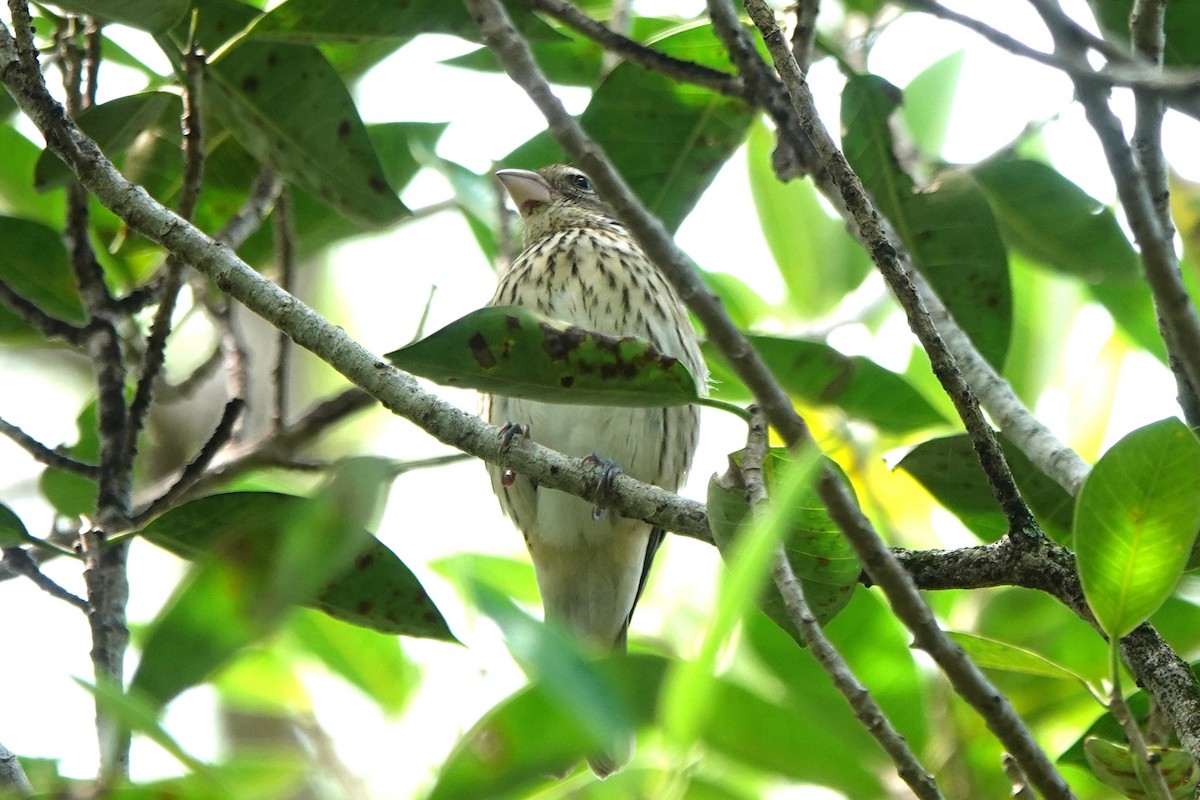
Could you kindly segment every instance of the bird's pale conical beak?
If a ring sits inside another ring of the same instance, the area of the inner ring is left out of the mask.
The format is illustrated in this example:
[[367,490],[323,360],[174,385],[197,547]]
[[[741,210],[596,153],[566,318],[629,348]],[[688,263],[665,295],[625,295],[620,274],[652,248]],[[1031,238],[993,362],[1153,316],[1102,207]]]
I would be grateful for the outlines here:
[[551,198],[551,187],[541,175],[533,171],[516,169],[506,169],[495,172],[496,176],[504,186],[520,212],[524,214],[532,207],[549,202]]

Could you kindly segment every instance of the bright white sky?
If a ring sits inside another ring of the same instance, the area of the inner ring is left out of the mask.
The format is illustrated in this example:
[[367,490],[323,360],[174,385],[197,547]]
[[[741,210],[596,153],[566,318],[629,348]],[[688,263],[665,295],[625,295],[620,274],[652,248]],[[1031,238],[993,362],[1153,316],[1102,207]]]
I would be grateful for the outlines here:
[[[351,768],[367,777],[377,797],[408,797],[427,782],[458,737],[482,712],[524,682],[492,627],[470,616],[447,585],[421,565],[464,549],[523,556],[520,538],[500,514],[479,463],[468,463],[401,477],[379,535],[419,573],[469,649],[406,639],[405,650],[430,668],[412,706],[399,722],[381,719],[371,703],[339,682],[314,676],[310,683],[318,713]],[[1063,115],[1046,129],[1046,141],[1056,165],[1091,194],[1110,203],[1114,194],[1097,145],[1071,101],[1070,84],[1049,70],[1000,52],[953,25],[911,13],[885,31],[872,53],[871,69],[901,87],[935,60],[966,47],[966,59],[944,156],[950,161],[973,161],[1010,142],[1028,120]],[[341,300],[324,312],[377,353],[408,342],[433,282],[438,286],[428,325],[429,331],[487,302],[495,279],[458,215],[449,212],[337,249],[331,268]],[[23,688],[8,695],[0,741],[20,754],[62,758],[64,772],[85,777],[94,772],[91,700],[69,678],[91,678],[83,616],[14,580],[0,585],[9,641],[26,643],[20,656],[0,659],[0,684]],[[362,81],[356,94],[368,122],[402,120],[451,121],[438,151],[479,171],[545,126],[528,101],[506,78],[444,68],[433,63],[473,48],[448,37],[422,37],[379,66]],[[677,235],[681,245],[709,270],[733,271],[769,298],[781,297],[781,285],[759,230],[747,187],[744,154],[736,154]],[[669,537],[634,627],[646,632],[701,626],[716,574],[716,556],[710,548]],[[6,393],[0,414],[51,444],[73,439],[72,424],[87,387],[62,385],[0,348],[0,369],[22,393]],[[1113,437],[1140,424],[1175,413],[1171,380],[1146,358],[1127,365]],[[0,439],[0,496],[37,529],[50,519],[31,482],[39,470],[21,450]],[[173,560],[146,545],[134,547],[132,619],[144,623],[161,606],[179,569]],[[165,724],[187,749],[202,759],[215,756],[208,690],[199,688],[172,704]],[[708,476],[724,467],[724,454],[741,447],[739,425],[726,415],[705,413],[702,451],[684,494],[701,499]],[[1026,3],[952,3],[970,14],[991,13],[990,22],[1039,47],[1050,48]],[[365,449],[395,457],[418,457],[445,451],[409,424],[387,419]],[[1197,123],[1175,118],[1166,131],[1172,164],[1195,179],[1200,176]],[[836,136],[839,83],[827,63],[818,65],[811,76],[824,119]],[[1075,334],[1073,357],[1086,365],[1107,336],[1105,315],[1087,314]],[[142,777],[177,772],[174,760],[141,741],[134,752],[135,775]],[[451,196],[441,178],[425,173],[402,198],[414,209]],[[1068,390],[1050,390],[1038,413],[1060,431],[1067,431]],[[851,329],[837,340],[899,369],[879,341]],[[638,2],[644,13],[695,13],[697,2]],[[115,68],[101,77],[105,93],[115,97],[141,87],[123,83]],[[82,593],[76,567],[59,562],[47,572]],[[570,88],[560,93],[572,110],[583,110],[587,92]],[[138,53],[147,52],[147,38],[128,33],[121,42]],[[473,394],[438,390],[466,408],[476,410]]]

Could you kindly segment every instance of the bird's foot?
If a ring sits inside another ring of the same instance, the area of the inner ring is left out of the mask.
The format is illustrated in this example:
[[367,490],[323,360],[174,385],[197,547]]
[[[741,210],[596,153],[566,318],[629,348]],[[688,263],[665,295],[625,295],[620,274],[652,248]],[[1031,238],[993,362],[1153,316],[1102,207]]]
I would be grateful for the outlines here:
[[[531,428],[526,424],[508,421],[500,429],[500,440],[499,453],[503,456],[508,450],[516,437],[528,437]],[[501,477],[501,484],[505,487],[511,486],[516,478],[516,471],[505,467]]]
[[595,505],[592,510],[592,520],[598,520],[603,517],[611,495],[615,478],[624,471],[616,462],[605,459],[593,453],[584,457],[583,461],[596,464],[602,468],[602,472],[594,498]]

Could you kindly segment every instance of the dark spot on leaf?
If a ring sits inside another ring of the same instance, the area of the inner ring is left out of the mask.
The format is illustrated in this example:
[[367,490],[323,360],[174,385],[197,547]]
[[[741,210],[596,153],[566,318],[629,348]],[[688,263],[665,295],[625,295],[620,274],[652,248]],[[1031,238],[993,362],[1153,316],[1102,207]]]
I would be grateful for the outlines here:
[[248,93],[256,92],[258,87],[258,77],[253,75],[248,75],[243,80],[241,85],[243,90]]
[[427,623],[431,624],[435,624],[439,622],[439,616],[436,612],[432,611],[427,611],[422,616],[422,620]]
[[572,352],[578,348],[584,339],[586,332],[575,326],[562,330],[541,322],[540,327],[544,335],[543,348],[552,359],[559,360],[566,359]]
[[571,388],[575,380],[574,376],[570,375],[565,375],[560,378],[560,385],[564,388]]
[[495,356],[492,352],[485,337],[478,330],[468,341],[468,345],[474,359],[482,368],[487,369],[494,368],[497,364],[497,360]]
[[368,180],[368,184],[372,190],[378,193],[388,193],[391,191],[386,181],[380,175],[371,175]]
[[355,563],[356,570],[365,570],[372,566],[375,560],[373,555],[369,553],[363,553],[356,558]]
[[358,614],[365,615],[369,614],[373,609],[373,604],[367,601],[363,600],[357,603],[355,609]]
[[984,301],[985,305],[989,308],[993,308],[997,307],[1000,303],[1000,298],[996,295],[993,294],[986,297]]
[[272,51],[267,55],[267,64],[272,67],[276,66],[278,62],[278,56],[276,52]]
[[519,317],[515,315],[505,315],[505,324],[508,329],[514,331],[519,331],[521,328],[521,322]]
[[337,135],[339,138],[343,138],[349,135],[352,129],[351,124],[348,120],[343,120],[339,122],[337,130]]

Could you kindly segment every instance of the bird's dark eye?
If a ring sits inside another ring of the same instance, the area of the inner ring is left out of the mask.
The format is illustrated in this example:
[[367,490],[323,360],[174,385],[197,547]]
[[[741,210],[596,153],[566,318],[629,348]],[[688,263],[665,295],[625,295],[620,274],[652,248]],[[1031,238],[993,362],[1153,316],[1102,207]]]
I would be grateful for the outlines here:
[[591,181],[587,176],[580,173],[575,173],[570,178],[571,183],[576,187],[584,191],[591,191],[593,187]]

